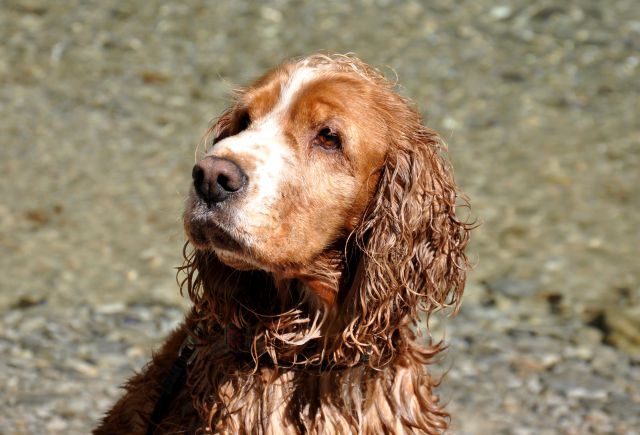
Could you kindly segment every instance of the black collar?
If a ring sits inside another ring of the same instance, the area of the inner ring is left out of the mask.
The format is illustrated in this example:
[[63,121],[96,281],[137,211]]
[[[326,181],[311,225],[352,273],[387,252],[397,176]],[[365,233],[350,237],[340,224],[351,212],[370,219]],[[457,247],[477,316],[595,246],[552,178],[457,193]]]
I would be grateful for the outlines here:
[[163,383],[159,399],[157,401],[150,417],[146,435],[153,435],[155,432],[159,423],[165,415],[172,400],[182,387],[185,381],[187,368],[197,355],[197,352],[194,335],[188,334],[186,339],[182,344],[179,350],[178,357],[171,368],[167,377]]

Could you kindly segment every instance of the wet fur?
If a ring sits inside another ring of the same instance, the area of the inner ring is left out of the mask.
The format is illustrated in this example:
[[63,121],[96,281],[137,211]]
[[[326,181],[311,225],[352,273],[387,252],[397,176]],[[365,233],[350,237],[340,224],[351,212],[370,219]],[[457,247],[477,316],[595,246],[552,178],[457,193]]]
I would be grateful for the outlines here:
[[[433,391],[438,381],[430,376],[426,367],[445,346],[415,336],[420,316],[448,306],[457,307],[463,292],[467,262],[464,252],[470,228],[456,217],[456,204],[460,199],[441,138],[423,125],[419,113],[408,100],[398,95],[380,73],[353,57],[317,55],[303,61],[364,83],[376,112],[365,121],[384,125],[370,126],[389,146],[382,165],[369,174],[360,216],[346,216],[344,228],[336,234],[334,241],[306,264],[283,264],[281,268],[265,271],[231,267],[210,250],[185,247],[185,262],[181,269],[182,288],[192,300],[194,306],[184,323],[169,339],[144,370],[127,383],[125,396],[113,407],[95,433],[145,433],[147,421],[163,382],[184,338],[199,325],[197,357],[189,368],[187,383],[156,433],[368,433],[442,433],[448,426],[448,416]],[[222,328],[230,322],[244,329],[251,343],[251,352],[241,357],[226,346]],[[218,140],[232,133],[234,110],[226,111],[209,133]],[[321,362],[331,369],[321,371]]]

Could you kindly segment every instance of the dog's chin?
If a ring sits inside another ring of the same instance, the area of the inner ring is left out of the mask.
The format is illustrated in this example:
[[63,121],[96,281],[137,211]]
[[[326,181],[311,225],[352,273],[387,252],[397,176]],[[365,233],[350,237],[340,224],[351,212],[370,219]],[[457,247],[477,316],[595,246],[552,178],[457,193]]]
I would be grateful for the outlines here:
[[247,245],[237,233],[237,231],[229,230],[227,225],[219,217],[210,212],[203,213],[197,210],[186,210],[184,217],[184,228],[189,241],[197,250],[211,252],[215,253],[221,262],[237,270],[253,270],[262,268],[251,257],[248,253],[249,249]]
[[257,265],[251,261],[242,257],[231,252],[226,251],[222,250],[216,250],[214,247],[214,251],[219,260],[226,265],[237,270],[244,271],[262,269]]
[[311,259],[305,261],[293,252],[283,253],[284,246],[278,246],[264,241],[236,225],[234,219],[224,210],[212,209],[195,198],[188,205],[184,215],[184,228],[189,241],[197,250],[214,253],[223,264],[238,270],[261,270],[283,276],[294,276],[300,268],[296,264],[307,264]]
[[243,248],[241,243],[233,237],[226,231],[214,222],[210,221],[204,222],[199,222],[185,219],[185,229],[188,239],[197,249],[204,250],[223,250],[240,252]]
[[222,250],[234,252],[241,252],[245,249],[244,244],[236,232],[229,230],[229,225],[225,222],[227,221],[221,213],[207,209],[197,202],[194,201],[186,210],[183,219],[184,229],[190,243],[199,250]]
[[242,246],[239,242],[233,239],[227,234],[216,227],[204,228],[200,226],[191,226],[187,231],[187,235],[190,243],[197,249],[201,251],[207,251],[215,253],[221,262],[237,270],[249,270],[258,269],[258,266],[244,256]]

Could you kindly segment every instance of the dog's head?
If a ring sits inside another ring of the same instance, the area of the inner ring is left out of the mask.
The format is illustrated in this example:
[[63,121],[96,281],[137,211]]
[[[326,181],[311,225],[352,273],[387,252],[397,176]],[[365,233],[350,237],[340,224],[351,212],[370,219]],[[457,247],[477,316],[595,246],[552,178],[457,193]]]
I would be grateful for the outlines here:
[[374,191],[390,145],[388,138],[392,134],[378,101],[382,97],[376,84],[365,76],[365,72],[345,71],[322,58],[312,58],[301,62],[286,64],[268,73],[240,94],[235,106],[222,116],[212,130],[213,144],[193,170],[194,187],[185,216],[186,233],[197,248],[214,250],[222,261],[239,268],[257,268],[279,273],[304,269],[337,240],[345,238],[360,222]]
[[375,334],[420,308],[429,310],[458,300],[463,288],[466,264],[464,250],[470,229],[456,218],[455,207],[458,196],[449,164],[443,155],[445,148],[439,136],[422,125],[420,115],[408,100],[400,96],[380,73],[353,57],[319,55],[284,64],[241,91],[234,105],[211,127],[209,149],[193,170],[193,186],[183,220],[189,239],[198,252],[213,252],[221,262],[237,270],[259,269],[286,278],[301,278],[324,302],[334,303],[341,288],[339,282],[349,245],[358,251],[358,271],[350,274],[354,284],[343,290],[349,300],[345,305],[352,328]]

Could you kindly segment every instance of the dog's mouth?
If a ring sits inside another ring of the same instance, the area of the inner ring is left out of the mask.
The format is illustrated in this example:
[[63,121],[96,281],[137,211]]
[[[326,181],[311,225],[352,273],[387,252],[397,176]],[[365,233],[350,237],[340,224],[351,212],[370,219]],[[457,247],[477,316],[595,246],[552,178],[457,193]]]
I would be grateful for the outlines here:
[[203,249],[221,250],[235,252],[243,252],[243,245],[226,230],[216,222],[212,220],[207,222],[191,222],[187,233],[190,240],[196,248]]
[[232,211],[226,207],[208,204],[196,196],[192,196],[189,200],[184,215],[184,224],[186,235],[193,246],[199,250],[215,252],[219,259],[228,265],[240,270],[257,269],[264,268],[256,262],[249,243],[250,237],[242,233],[233,222]]
[[217,205],[211,205],[197,197],[191,196],[184,215],[184,224],[186,233],[191,243],[198,249],[203,249],[222,250],[241,253],[246,249],[243,239],[234,228],[228,215],[228,211]]

